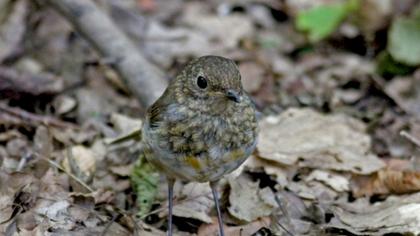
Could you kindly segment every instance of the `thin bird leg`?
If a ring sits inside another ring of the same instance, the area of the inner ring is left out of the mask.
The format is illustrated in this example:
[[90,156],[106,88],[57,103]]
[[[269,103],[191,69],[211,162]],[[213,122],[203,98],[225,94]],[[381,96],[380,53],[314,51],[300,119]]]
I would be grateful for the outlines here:
[[209,183],[211,184],[210,185],[212,192],[215,204],[216,209],[217,211],[219,227],[219,236],[224,236],[224,226],[222,218],[222,216],[219,204],[219,198],[218,193],[216,188],[217,186],[217,181],[213,181]]
[[172,218],[173,200],[173,189],[175,180],[171,178],[167,177],[168,187],[168,223],[167,236],[172,236]]

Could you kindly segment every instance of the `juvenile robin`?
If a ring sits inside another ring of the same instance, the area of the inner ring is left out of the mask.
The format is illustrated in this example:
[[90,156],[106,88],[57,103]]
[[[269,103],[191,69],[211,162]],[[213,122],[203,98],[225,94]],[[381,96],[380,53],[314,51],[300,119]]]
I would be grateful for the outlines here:
[[219,229],[219,235],[224,236],[223,224],[216,187],[217,181],[240,166],[252,152],[256,146],[257,130],[257,120],[254,106],[247,94],[243,91],[240,74],[237,66],[232,60],[217,56],[204,56],[190,62],[169,85],[161,97],[148,109],[142,132],[145,145],[145,156],[156,168],[166,175],[168,184],[168,235],[172,236],[172,222],[173,188],[175,179],[210,183],[218,217]]

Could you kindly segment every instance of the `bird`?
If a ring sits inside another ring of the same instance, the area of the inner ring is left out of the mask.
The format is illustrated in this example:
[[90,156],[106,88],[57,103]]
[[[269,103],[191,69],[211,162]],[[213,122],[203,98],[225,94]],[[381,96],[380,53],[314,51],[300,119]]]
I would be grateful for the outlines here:
[[238,67],[233,60],[219,56],[207,55],[195,59],[189,62],[169,84],[161,96],[147,109],[145,121],[142,128],[142,136],[145,144],[144,153],[146,158],[157,170],[166,175],[168,186],[168,218],[167,235],[172,236],[172,230],[173,186],[176,179],[199,182],[209,182],[216,208],[219,227],[219,235],[224,236],[223,221],[219,201],[219,194],[216,187],[218,182],[222,177],[238,168],[254,151],[257,141],[258,127],[255,106],[250,97],[243,89],[240,73]]

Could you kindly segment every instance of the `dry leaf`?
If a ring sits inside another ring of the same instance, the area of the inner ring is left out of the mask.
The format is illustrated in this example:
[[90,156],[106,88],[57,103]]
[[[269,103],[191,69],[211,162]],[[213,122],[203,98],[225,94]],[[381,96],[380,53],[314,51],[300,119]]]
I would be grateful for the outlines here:
[[229,179],[229,184],[231,188],[229,199],[230,205],[228,208],[229,213],[236,218],[243,221],[250,222],[256,219],[261,217],[270,215],[276,206],[273,193],[268,187],[266,188],[260,189],[257,182],[252,182],[244,177],[242,176],[235,179]]
[[350,189],[349,186],[349,180],[343,176],[326,171],[319,170],[315,170],[304,180],[307,181],[312,181],[314,180],[319,181],[325,184],[333,189],[338,192],[348,191]]
[[244,166],[248,169],[253,172],[259,171],[261,169],[268,175],[273,176],[273,179],[275,179],[280,188],[286,187],[288,183],[288,181],[287,176],[289,171],[294,168],[287,168],[288,166],[283,165],[279,165],[278,163],[271,161],[266,160],[253,155],[251,155],[242,166]]
[[75,108],[77,104],[76,100],[73,98],[69,96],[65,95],[60,95],[54,100],[53,105],[55,108],[56,114],[61,115],[69,112]]
[[213,219],[209,216],[209,212],[214,208],[214,203],[210,187],[207,183],[201,183],[191,182],[183,187],[181,195],[179,199],[186,199],[179,203],[174,203],[173,214],[182,217],[196,219],[207,223],[211,223]]
[[[394,202],[393,204],[386,203],[381,203],[375,208],[371,207],[365,208],[363,213],[359,212],[355,213],[353,210],[347,211],[338,207],[334,207],[333,210],[334,214],[337,218],[333,220],[330,224],[324,227],[326,229],[330,228],[346,230],[353,234],[360,235],[385,235],[389,233],[397,233],[415,235],[420,234],[420,194],[417,194],[410,199],[412,200]],[[373,211],[369,211],[369,209],[374,209]]]
[[66,157],[63,161],[63,167],[70,173],[72,173],[83,181],[87,182],[91,181],[96,170],[96,160],[97,158],[95,153],[90,149],[80,145],[78,146],[73,146],[65,153]]
[[408,113],[412,114],[416,116],[420,115],[420,70],[417,70],[414,77],[403,77],[395,78],[386,85],[385,91],[402,109]]
[[114,113],[112,114],[111,115],[110,121],[114,126],[115,130],[121,134],[127,134],[133,132],[133,131],[141,129],[142,125],[142,121],[139,119],[132,118],[121,114]]
[[183,21],[188,25],[194,28],[198,29],[199,32],[206,35],[207,40],[213,41],[217,41],[226,48],[230,49],[236,47],[240,39],[251,35],[253,28],[251,20],[247,17],[243,15],[237,14],[228,15],[222,16],[217,16],[205,13],[202,3],[196,2],[188,5],[184,16],[183,17]]
[[356,176],[356,182],[359,186],[356,187],[353,191],[356,197],[365,196],[370,196],[374,194],[403,194],[416,192],[420,191],[420,172],[410,171],[399,171],[388,169],[384,169],[386,170],[381,170],[373,175],[368,177],[368,179],[358,179]]
[[70,203],[69,202],[65,200],[61,200],[53,203],[48,202],[48,203],[44,205],[38,206],[36,211],[37,213],[45,216],[54,221],[63,220],[62,216],[67,214],[67,210],[70,205]]
[[298,109],[292,108],[287,110],[280,115],[267,117],[260,123],[260,130],[259,142],[257,146],[258,153],[261,158],[277,162],[284,165],[297,165],[303,167],[319,168],[343,171],[349,171],[359,174],[370,174],[382,168],[384,164],[378,157],[370,153],[371,139],[365,132],[365,125],[361,122],[353,118],[343,115],[323,115],[310,109]]

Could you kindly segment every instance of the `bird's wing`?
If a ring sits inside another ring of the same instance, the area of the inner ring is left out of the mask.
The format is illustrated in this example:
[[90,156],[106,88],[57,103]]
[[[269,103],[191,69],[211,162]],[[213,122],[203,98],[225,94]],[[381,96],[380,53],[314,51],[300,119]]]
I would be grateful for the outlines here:
[[147,113],[147,118],[149,123],[149,127],[152,129],[159,127],[160,125],[164,120],[165,111],[170,104],[172,99],[171,98],[171,92],[167,89],[166,89],[162,96],[152,105],[148,108]]

